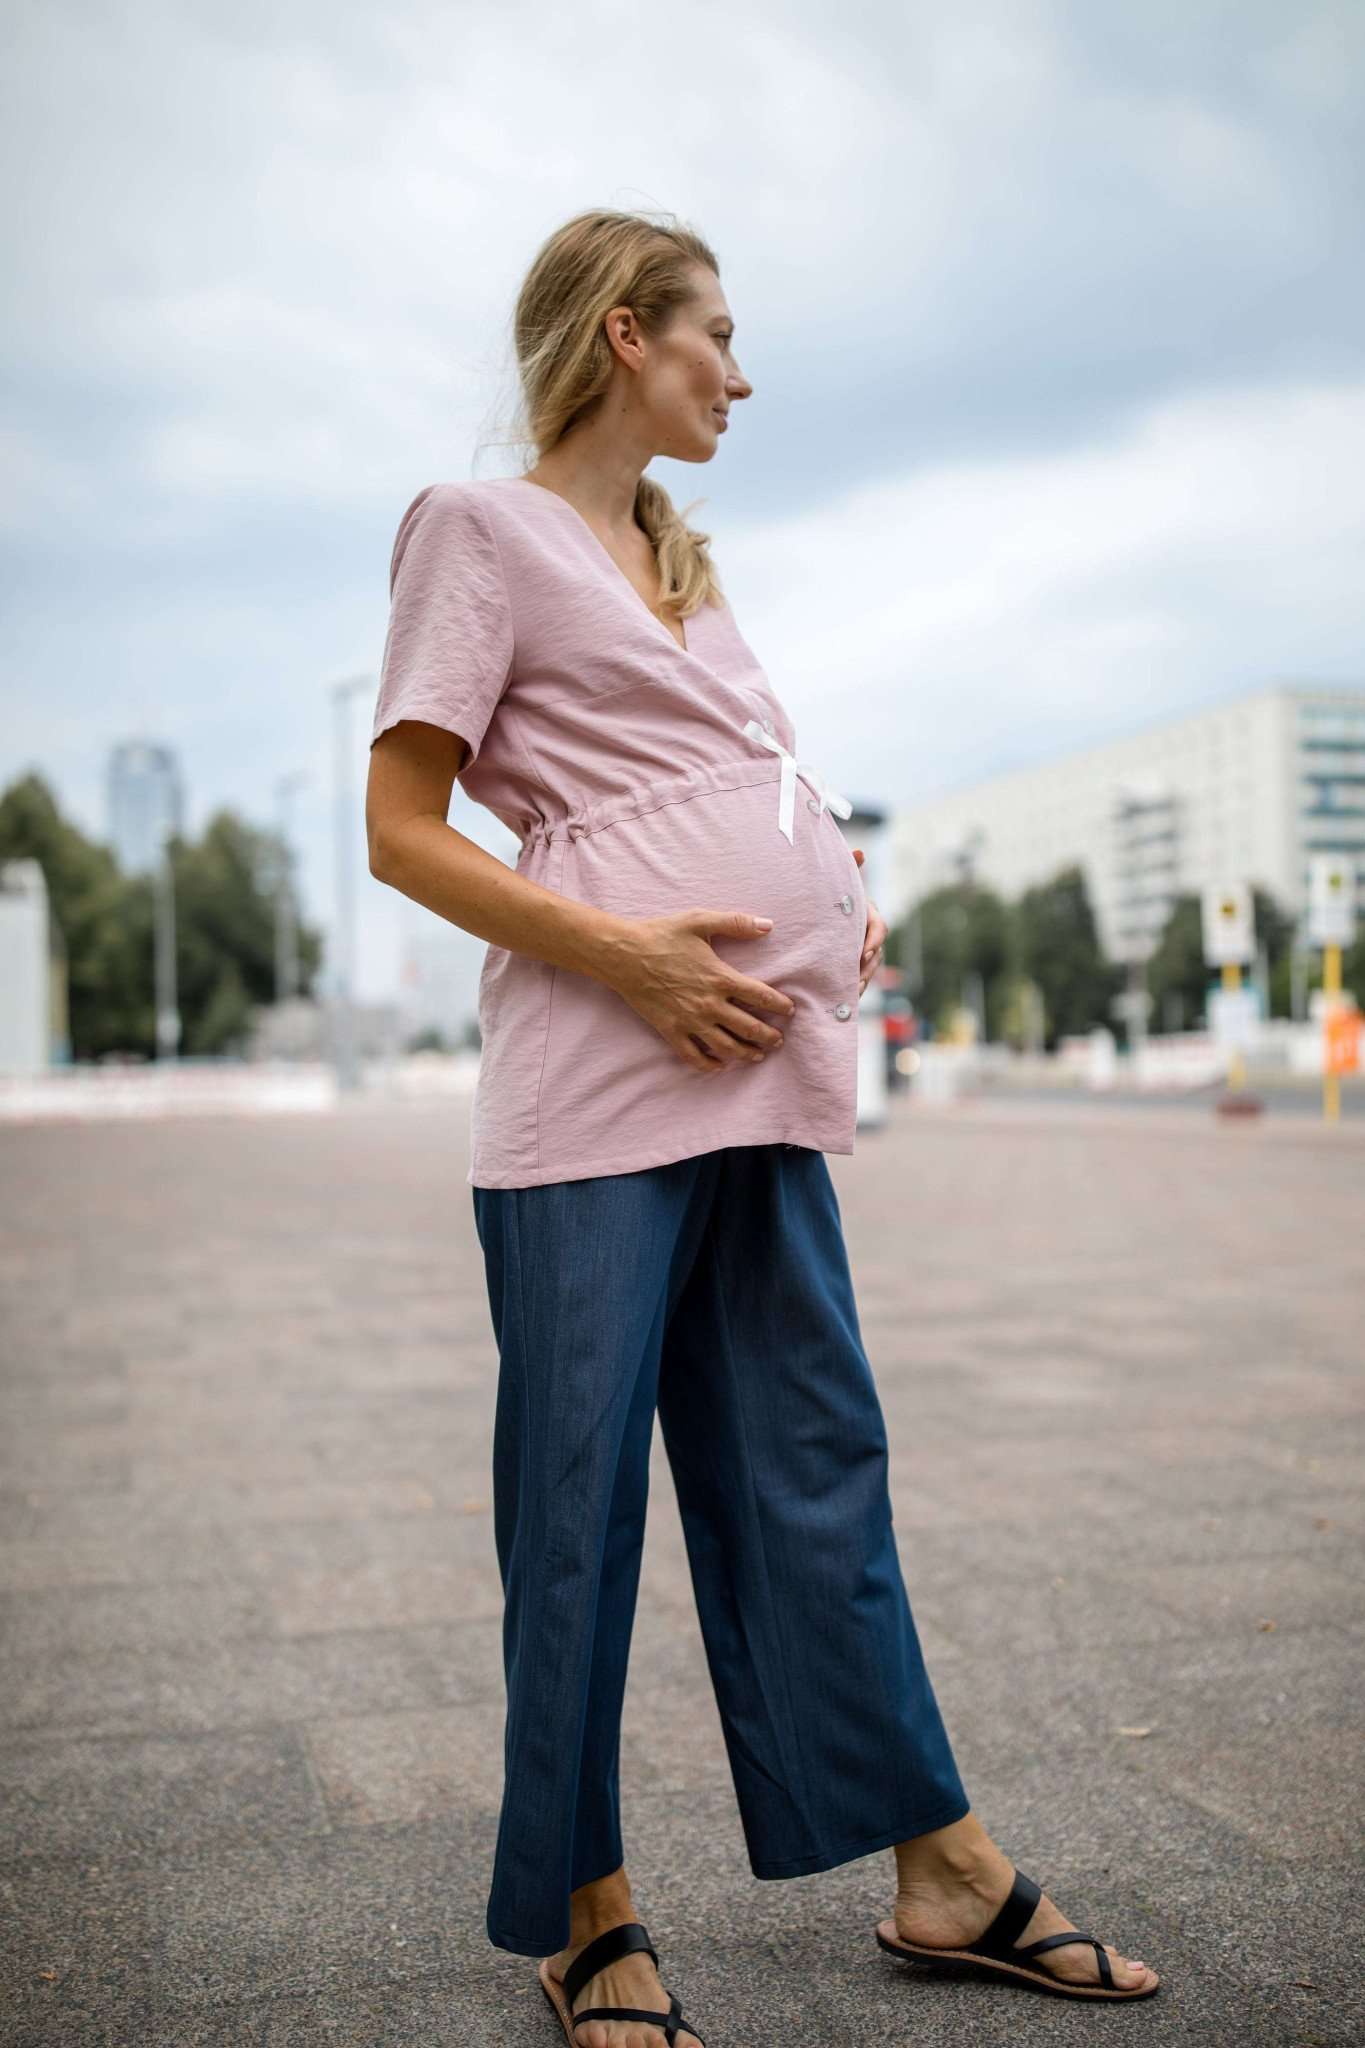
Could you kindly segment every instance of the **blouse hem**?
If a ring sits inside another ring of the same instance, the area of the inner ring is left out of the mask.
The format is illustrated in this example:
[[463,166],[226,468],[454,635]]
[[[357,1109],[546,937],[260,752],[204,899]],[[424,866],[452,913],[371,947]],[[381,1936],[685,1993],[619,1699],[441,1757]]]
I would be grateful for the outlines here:
[[[566,1171],[561,1167],[545,1167],[522,1172],[487,1173],[471,1162],[465,1184],[486,1189],[512,1189],[645,1170],[700,1155],[685,1140],[659,1147],[643,1156],[636,1152],[623,1154],[579,1172]],[[748,1137],[735,1135],[719,1146],[702,1146],[701,1153],[747,1145],[782,1143],[822,1152],[851,1156],[855,1150],[852,1136],[845,1131],[826,1138],[814,1137],[806,1126],[787,1125],[774,1132],[765,1130]]]

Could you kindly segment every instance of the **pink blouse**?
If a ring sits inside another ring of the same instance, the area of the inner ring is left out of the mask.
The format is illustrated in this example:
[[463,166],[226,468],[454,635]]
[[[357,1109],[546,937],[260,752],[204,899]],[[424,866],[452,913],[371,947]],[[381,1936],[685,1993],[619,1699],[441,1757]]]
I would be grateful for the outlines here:
[[553,891],[628,918],[699,907],[752,912],[775,920],[766,936],[712,939],[717,955],[792,998],[794,1013],[760,1012],[786,1039],[760,1064],[741,1061],[709,1077],[688,1066],[617,992],[590,977],[490,943],[478,987],[482,1056],[471,1112],[471,1185],[504,1189],[636,1170],[727,1146],[779,1142],[844,1154],[854,1151],[860,959],[868,911],[859,868],[835,819],[851,807],[794,755],[794,729],[724,601],[684,620],[685,649],[654,614],[575,508],[560,495],[523,477],[442,483],[420,490],[400,522],[391,563],[391,611],[371,740],[404,718],[454,731],[470,747],[461,785],[520,838],[516,869]]

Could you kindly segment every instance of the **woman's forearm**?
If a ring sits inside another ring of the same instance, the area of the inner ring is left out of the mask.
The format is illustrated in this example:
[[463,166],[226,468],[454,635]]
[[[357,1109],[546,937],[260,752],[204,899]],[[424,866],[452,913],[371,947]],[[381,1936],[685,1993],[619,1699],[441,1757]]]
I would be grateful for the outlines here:
[[611,986],[615,966],[631,945],[630,921],[545,888],[521,875],[447,823],[433,816],[408,820],[395,842],[384,847],[370,866],[377,878],[455,925],[497,946],[586,974]]

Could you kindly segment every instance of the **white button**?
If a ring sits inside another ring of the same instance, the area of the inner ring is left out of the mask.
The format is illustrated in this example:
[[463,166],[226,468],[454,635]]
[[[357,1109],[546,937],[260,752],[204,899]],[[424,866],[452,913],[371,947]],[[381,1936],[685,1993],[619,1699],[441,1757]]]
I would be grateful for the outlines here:
[[839,1004],[835,1009],[834,1014],[840,1021],[847,1020],[852,1014],[852,1007],[846,1002]]
[[839,907],[844,914],[851,914],[854,906],[852,897],[846,893],[839,901]]
[[807,797],[807,808],[812,812],[818,812],[820,808],[819,800],[813,796]]

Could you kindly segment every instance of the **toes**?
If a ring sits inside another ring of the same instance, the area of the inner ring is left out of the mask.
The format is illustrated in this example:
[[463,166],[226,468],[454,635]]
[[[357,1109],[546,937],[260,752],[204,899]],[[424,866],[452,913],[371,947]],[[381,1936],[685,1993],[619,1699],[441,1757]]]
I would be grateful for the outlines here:
[[1107,1946],[1106,1950],[1114,1976],[1116,1987],[1124,1989],[1140,1989],[1150,1982],[1158,1981],[1155,1972],[1150,1970],[1141,1959],[1126,1958],[1116,1950]]

